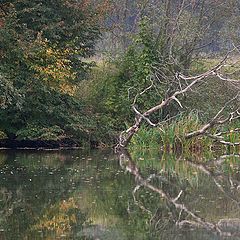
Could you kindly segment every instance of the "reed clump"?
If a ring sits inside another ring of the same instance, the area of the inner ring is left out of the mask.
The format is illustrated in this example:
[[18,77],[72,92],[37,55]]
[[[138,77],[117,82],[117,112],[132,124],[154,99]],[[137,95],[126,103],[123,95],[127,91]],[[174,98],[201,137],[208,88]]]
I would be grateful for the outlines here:
[[[191,132],[199,129],[203,126],[197,114],[191,113],[187,115],[181,115],[177,118],[170,122],[163,123],[157,127],[153,128],[149,128],[148,126],[143,126],[133,138],[130,145],[129,149],[160,149],[167,152],[197,152],[208,151],[213,148],[219,149],[221,150],[226,148],[230,150],[239,151],[239,146],[229,146],[219,145],[215,140],[208,137],[204,135],[196,137],[190,139],[186,139],[186,135]],[[223,132],[223,140],[227,142],[233,143],[240,142],[240,131],[235,131],[238,130],[239,122],[234,123],[226,127],[220,127],[217,129],[212,129],[211,134],[221,131]]]

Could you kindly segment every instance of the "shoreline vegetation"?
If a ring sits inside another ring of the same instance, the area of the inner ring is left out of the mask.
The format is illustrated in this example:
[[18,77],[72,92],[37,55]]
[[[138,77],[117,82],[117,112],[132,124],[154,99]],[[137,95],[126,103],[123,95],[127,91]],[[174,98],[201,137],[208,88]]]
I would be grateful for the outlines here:
[[[238,41],[238,14],[233,10],[235,1],[223,3],[201,1],[197,4],[192,1],[183,1],[181,6],[175,1],[164,0],[158,1],[153,5],[150,1],[127,1],[124,12],[122,2],[101,0],[97,4],[92,1],[56,1],[56,5],[49,1],[11,1],[5,0],[0,5],[0,140],[0,147],[19,148],[56,148],[82,147],[101,148],[118,146],[131,149],[157,148],[166,151],[176,151],[185,149],[189,151],[206,151],[217,142],[237,150],[240,140],[239,128],[240,108],[240,63]],[[231,18],[231,29],[228,25]]]
[[52,140],[17,140],[4,139],[0,140],[0,150],[12,149],[27,150],[47,150],[74,149],[82,149],[83,147],[78,143],[70,139],[56,141]]

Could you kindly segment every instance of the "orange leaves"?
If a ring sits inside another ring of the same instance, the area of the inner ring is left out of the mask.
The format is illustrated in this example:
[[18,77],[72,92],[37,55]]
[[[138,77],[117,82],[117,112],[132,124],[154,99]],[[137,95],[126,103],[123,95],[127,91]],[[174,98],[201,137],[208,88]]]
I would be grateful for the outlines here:
[[77,223],[77,217],[75,211],[70,211],[74,209],[79,211],[79,206],[78,206],[73,198],[69,198],[68,200],[64,200],[56,205],[53,205],[45,211],[45,213],[41,218],[38,223],[33,226],[31,230],[45,230],[55,232],[57,236],[68,233],[71,231],[73,225]]
[[97,1],[91,0],[82,0],[81,3],[81,8],[83,12],[87,15],[93,11],[90,10],[94,10],[94,15],[89,16],[91,21],[98,22],[96,23],[101,23],[105,18],[108,13],[111,12],[113,6],[112,5],[110,1],[111,0],[104,0],[98,1],[98,3],[95,2]]
[[65,83],[61,83],[59,87],[60,92],[70,95],[70,96],[74,96],[75,92],[76,94],[77,87],[71,84]]
[[31,70],[33,70],[37,79],[44,81],[49,87],[56,89],[65,94],[74,95],[76,87],[70,83],[76,78],[76,73],[71,65],[71,61],[69,60],[69,56],[72,53],[70,49],[66,48],[62,50],[49,46],[47,41],[41,40],[41,49],[35,52],[29,56],[29,53],[26,53],[26,59],[28,59]]
[[2,19],[0,19],[0,28],[4,27],[4,20]]

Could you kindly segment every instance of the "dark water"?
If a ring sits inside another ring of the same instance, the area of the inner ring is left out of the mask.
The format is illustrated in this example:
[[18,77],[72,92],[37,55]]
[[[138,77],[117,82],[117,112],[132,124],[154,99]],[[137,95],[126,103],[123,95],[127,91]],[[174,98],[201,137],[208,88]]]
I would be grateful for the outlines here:
[[[134,153],[132,157],[126,156],[121,156],[121,160],[111,152],[104,152],[98,151],[86,152],[77,151],[42,152],[16,151],[0,151],[0,239],[99,239],[103,240],[138,239],[184,240],[225,239],[240,239],[240,177],[240,157],[231,155],[219,157],[214,156],[202,157],[186,156],[179,157],[149,152],[141,155]],[[208,229],[202,224],[211,224],[221,230]],[[175,203],[184,204],[188,211],[176,207]],[[167,198],[162,195],[162,193],[166,194]],[[196,216],[201,220],[197,221]]]

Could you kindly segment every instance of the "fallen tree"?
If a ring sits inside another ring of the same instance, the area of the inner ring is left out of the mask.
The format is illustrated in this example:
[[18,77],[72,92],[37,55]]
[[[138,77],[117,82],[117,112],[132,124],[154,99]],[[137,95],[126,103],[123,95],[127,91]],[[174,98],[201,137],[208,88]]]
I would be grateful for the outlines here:
[[[225,132],[215,134],[211,134],[210,130],[217,126],[225,124],[233,121],[240,118],[240,111],[239,104],[235,104],[235,109],[226,115],[225,110],[232,104],[239,102],[240,96],[240,81],[233,79],[227,77],[223,72],[223,67],[229,66],[227,62],[231,53],[235,50],[239,50],[235,47],[232,51],[229,51],[221,61],[215,66],[209,70],[203,73],[196,76],[185,76],[184,74],[177,72],[167,78],[171,78],[171,82],[169,89],[174,86],[176,90],[171,90],[171,94],[169,94],[156,105],[142,112],[138,109],[137,102],[139,98],[149,91],[153,89],[163,76],[162,72],[156,71],[150,78],[150,85],[141,92],[136,94],[133,101],[132,105],[132,109],[135,114],[135,122],[125,131],[121,132],[116,150],[123,149],[127,147],[133,136],[137,133],[141,126],[144,122],[153,127],[161,126],[161,121],[154,123],[150,117],[167,107],[171,102],[176,102],[180,108],[183,108],[183,105],[180,99],[181,96],[184,96],[188,93],[192,91],[196,91],[199,86],[204,83],[207,83],[209,78],[214,77],[220,81],[226,82],[230,85],[236,90],[236,94],[230,100],[226,101],[224,105],[217,113],[213,118],[196,131],[190,132],[185,135],[185,138],[188,139],[204,135],[213,139],[218,142],[222,144],[229,145],[239,145],[240,143],[233,143],[225,141],[224,142],[223,135],[227,133]],[[239,131],[236,129],[232,131]],[[129,87],[129,92],[131,89]]]

